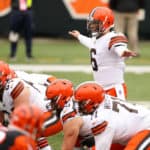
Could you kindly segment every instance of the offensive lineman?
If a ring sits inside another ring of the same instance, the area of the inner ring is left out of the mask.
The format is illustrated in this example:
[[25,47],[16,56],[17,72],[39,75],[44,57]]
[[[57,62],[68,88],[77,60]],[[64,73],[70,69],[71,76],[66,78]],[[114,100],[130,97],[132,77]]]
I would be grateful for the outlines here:
[[[13,109],[23,104],[26,105],[34,104],[38,106],[43,112],[48,113],[49,113],[48,104],[48,102],[43,100],[45,99],[45,94],[42,93],[44,92],[40,90],[38,83],[27,82],[24,80],[15,76],[17,75],[11,70],[7,64],[1,61],[0,62],[0,84],[1,102],[2,106],[1,111],[6,112],[9,114],[11,113]],[[38,139],[38,143],[41,150],[49,150],[51,149],[48,143],[44,137]],[[55,134],[53,128],[51,130],[48,125],[47,127],[48,131],[46,136],[48,136]],[[57,129],[58,132],[62,129],[61,124],[58,122],[59,125]],[[43,86],[43,90],[47,88]],[[56,122],[54,123],[57,123],[57,119]],[[46,135],[43,135],[41,136],[45,136]],[[41,84],[40,87],[42,86]],[[3,115],[2,113],[0,114]],[[3,118],[2,116],[0,117]]]
[[64,124],[63,129],[64,133],[64,137],[63,141],[62,150],[73,150],[76,140],[80,136],[85,137],[90,135],[94,135],[95,143],[95,150],[109,150],[112,143],[119,143],[125,146],[125,150],[150,150],[150,111],[147,109],[139,105],[134,105],[121,100],[117,98],[106,95],[102,87],[98,84],[94,82],[84,82],[78,86],[75,90],[74,95],[74,99],[79,105],[79,111],[83,116],[78,116]]

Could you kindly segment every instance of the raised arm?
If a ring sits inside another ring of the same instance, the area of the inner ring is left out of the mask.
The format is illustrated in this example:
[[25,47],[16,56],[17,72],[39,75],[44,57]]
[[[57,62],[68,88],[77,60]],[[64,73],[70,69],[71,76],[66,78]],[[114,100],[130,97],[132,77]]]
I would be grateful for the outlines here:
[[70,33],[68,34],[79,40],[80,43],[86,47],[90,49],[91,49],[93,44],[92,39],[88,37],[81,34],[80,33],[78,30],[74,30],[67,32]]

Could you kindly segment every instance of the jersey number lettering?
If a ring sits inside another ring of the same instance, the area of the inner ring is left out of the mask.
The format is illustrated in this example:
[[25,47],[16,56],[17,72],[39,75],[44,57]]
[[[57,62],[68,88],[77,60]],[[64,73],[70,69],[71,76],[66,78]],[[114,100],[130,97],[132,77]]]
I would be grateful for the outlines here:
[[119,112],[118,104],[119,105],[124,108],[128,111],[132,113],[138,113],[138,110],[131,108],[130,108],[126,105],[118,102],[116,101],[111,102],[113,103],[113,107],[112,110],[116,112]]
[[94,71],[98,71],[98,67],[97,62],[95,58],[92,56],[96,55],[96,51],[93,47],[90,51],[91,62],[92,68]]

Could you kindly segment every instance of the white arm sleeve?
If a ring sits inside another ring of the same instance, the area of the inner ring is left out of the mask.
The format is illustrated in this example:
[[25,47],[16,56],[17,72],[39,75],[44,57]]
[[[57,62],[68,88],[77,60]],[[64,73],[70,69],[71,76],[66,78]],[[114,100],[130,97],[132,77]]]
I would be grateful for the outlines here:
[[114,130],[112,128],[108,127],[102,132],[102,133],[95,136],[94,135],[95,141],[96,150],[101,150],[99,149],[105,150],[109,150],[111,146],[113,138],[114,132]]
[[[119,43],[121,44],[120,46],[117,42],[117,44],[114,44],[111,49],[114,51],[115,51],[116,54],[121,57],[124,52],[124,51],[128,50],[127,45],[128,44],[123,43]],[[118,45],[118,46],[117,47],[117,45]]]
[[85,36],[80,34],[78,37],[79,42],[83,45],[90,49],[91,48],[92,48],[93,43],[91,38]]

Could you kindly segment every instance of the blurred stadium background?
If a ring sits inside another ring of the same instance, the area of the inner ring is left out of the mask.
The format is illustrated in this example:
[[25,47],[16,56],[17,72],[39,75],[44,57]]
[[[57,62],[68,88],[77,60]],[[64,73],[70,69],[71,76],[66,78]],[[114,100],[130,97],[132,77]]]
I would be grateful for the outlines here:
[[[29,68],[32,65],[41,65],[39,70],[35,67],[31,69],[24,68],[29,72],[34,71],[39,72],[40,68],[44,68],[44,64],[49,65],[50,71],[46,70],[42,70],[43,73],[47,73],[52,74],[59,78],[66,78],[72,80],[75,86],[76,85],[83,81],[92,80],[92,75],[89,71],[90,67],[89,66],[88,72],[84,72],[80,70],[76,71],[62,71],[64,70],[63,66],[68,65],[81,65],[90,66],[89,56],[88,50],[73,39],[68,35],[68,31],[73,29],[77,29],[86,35],[86,13],[90,7],[95,7],[90,3],[94,0],[90,0],[83,5],[83,0],[36,0],[33,2],[34,20],[33,50],[34,59],[28,62],[25,57],[24,44],[21,38],[18,46],[17,61],[11,61],[8,59],[9,49],[9,43],[8,39],[10,10],[8,5],[10,0],[0,0],[0,59],[5,61],[12,65],[13,67],[17,68],[17,64],[18,65],[26,64]],[[125,77],[128,87],[128,99],[134,103],[135,101],[149,107],[150,103],[150,68],[150,27],[150,1],[146,0],[146,16],[145,21],[140,22],[139,31],[140,44],[141,56],[137,58],[130,59],[126,59],[127,67],[132,66],[138,66],[148,68],[144,71],[132,71],[126,70]],[[59,150],[61,142],[62,134],[60,134],[50,138],[50,144],[52,144],[54,150]],[[51,69],[55,64],[60,65],[64,65],[59,67],[54,70]],[[6,1],[8,2],[6,10],[2,9],[4,4],[6,5]],[[81,8],[78,9],[80,5],[78,4],[82,4],[82,8],[84,7],[83,12]],[[95,0],[95,4],[99,3],[100,1]],[[107,5],[106,3],[102,3],[102,5]],[[72,70],[74,68],[71,66]]]
[[[85,0],[43,0],[45,1],[38,0],[34,0],[33,2],[34,18],[35,26],[34,35],[36,36],[61,37],[68,37],[68,33],[67,35],[68,30],[76,28],[84,33],[86,33],[86,28],[85,24],[86,22],[85,18],[86,18],[88,12],[94,7],[98,5],[106,5],[108,4],[104,2],[108,0],[88,0],[85,4]],[[7,15],[9,4],[11,0],[0,0],[0,16],[4,16],[0,18],[0,35],[4,35],[7,36],[9,27],[9,12]],[[150,22],[150,18],[149,20],[150,12],[150,2],[149,0],[145,0],[146,2],[145,8],[146,10],[146,17],[145,21],[140,22],[140,26],[139,31],[140,38],[145,39],[150,38],[150,28],[149,30]],[[4,10],[5,6],[7,8]]]

